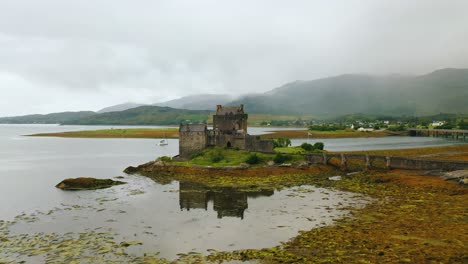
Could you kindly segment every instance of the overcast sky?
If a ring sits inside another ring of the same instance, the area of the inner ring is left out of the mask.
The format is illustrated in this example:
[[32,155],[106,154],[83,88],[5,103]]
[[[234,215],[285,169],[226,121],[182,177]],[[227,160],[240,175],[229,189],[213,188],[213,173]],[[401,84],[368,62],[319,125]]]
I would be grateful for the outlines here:
[[223,93],[234,94],[263,92],[295,80],[307,80],[348,73],[393,74],[420,74],[447,67],[468,68],[468,1],[392,0],[292,1],[251,1],[209,1],[77,0],[73,1],[61,0],[0,0],[0,116],[55,112],[69,110],[96,110],[111,105],[126,102],[154,103],[197,93]]

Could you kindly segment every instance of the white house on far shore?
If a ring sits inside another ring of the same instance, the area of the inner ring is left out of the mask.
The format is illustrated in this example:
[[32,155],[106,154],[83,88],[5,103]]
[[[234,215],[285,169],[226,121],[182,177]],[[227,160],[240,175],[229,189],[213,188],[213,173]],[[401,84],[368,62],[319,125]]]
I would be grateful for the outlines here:
[[431,125],[433,127],[441,126],[445,124],[445,121],[433,121]]
[[375,130],[372,128],[365,128],[361,127],[357,129],[359,130],[357,131],[364,132],[371,132]]

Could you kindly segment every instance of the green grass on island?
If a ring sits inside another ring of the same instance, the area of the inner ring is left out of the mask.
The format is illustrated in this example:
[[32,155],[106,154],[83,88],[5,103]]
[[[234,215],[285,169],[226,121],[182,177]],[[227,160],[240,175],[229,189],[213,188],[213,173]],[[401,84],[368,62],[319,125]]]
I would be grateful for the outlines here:
[[304,156],[300,154],[323,152],[319,150],[311,151],[306,151],[300,147],[291,147],[275,148],[275,153],[266,153],[254,152],[229,148],[214,147],[203,150],[195,154],[187,161],[170,161],[170,157],[162,157],[161,160],[177,165],[183,165],[190,166],[194,165],[203,166],[221,167],[230,166],[238,166],[242,164],[249,164],[250,166],[257,167],[263,166],[272,161],[276,164],[292,164],[304,161]]
[[288,154],[304,154],[317,153],[321,153],[325,151],[320,150],[316,150],[308,151],[304,149],[300,146],[294,146],[292,147],[281,147],[275,148],[275,152],[279,153]]
[[227,148],[214,147],[214,148],[205,149],[195,154],[187,161],[174,161],[173,164],[186,165],[210,166],[214,167],[237,166],[244,163],[254,166],[261,166],[265,165],[270,161],[274,161],[276,157],[276,161],[283,161],[280,163],[292,163],[304,160],[304,157],[300,155],[286,155],[275,153],[268,153],[252,152],[244,150],[239,150]]

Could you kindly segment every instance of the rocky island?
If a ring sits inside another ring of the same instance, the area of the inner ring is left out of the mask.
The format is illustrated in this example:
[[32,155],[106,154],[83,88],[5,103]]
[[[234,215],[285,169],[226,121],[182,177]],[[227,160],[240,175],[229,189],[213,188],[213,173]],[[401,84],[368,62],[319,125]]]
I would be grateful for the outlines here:
[[63,190],[91,190],[107,188],[117,185],[125,184],[125,182],[119,181],[115,181],[111,179],[99,179],[87,177],[82,177],[78,178],[69,178],[62,181],[55,186],[56,187]]

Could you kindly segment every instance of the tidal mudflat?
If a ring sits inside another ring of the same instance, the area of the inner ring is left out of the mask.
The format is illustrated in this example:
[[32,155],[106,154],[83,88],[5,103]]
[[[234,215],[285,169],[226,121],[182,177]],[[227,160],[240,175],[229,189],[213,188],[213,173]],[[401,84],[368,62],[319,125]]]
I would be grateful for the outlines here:
[[66,262],[82,260],[97,261],[108,261],[115,260],[136,261],[148,256],[173,260],[179,258],[183,254],[208,254],[214,251],[228,251],[244,249],[273,247],[299,234],[299,230],[307,230],[332,224],[335,220],[348,214],[350,208],[363,206],[368,200],[362,195],[306,185],[284,188],[279,188],[264,186],[259,189],[246,188],[231,186],[208,185],[186,181],[171,181],[165,184],[157,183],[142,176],[126,176],[128,184],[104,190],[88,191],[79,191],[76,203],[62,204],[47,211],[36,211],[30,214],[22,214],[15,217],[13,221],[3,221],[1,226],[0,259],[5,262],[17,260],[33,261],[37,259],[43,259],[48,262]]

